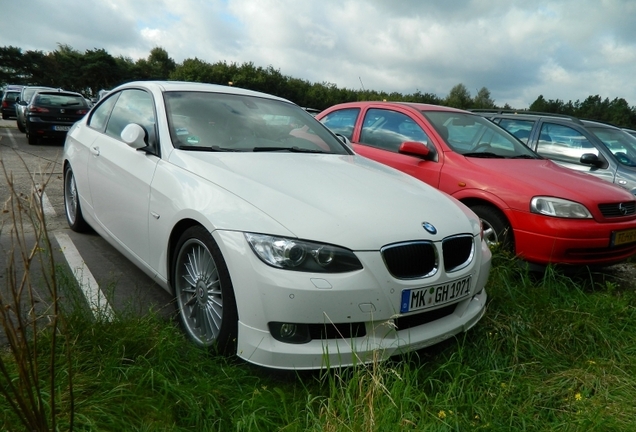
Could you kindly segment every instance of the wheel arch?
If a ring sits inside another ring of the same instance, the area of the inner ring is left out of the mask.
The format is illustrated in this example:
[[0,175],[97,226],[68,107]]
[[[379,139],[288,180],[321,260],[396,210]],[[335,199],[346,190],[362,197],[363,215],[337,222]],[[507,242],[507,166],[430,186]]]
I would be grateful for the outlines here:
[[168,276],[168,285],[172,294],[174,295],[173,274],[174,270],[172,264],[173,259],[177,243],[182,234],[188,229],[194,226],[200,226],[205,228],[205,225],[194,219],[189,218],[185,218],[176,223],[173,227],[169,236],[166,260],[167,260],[166,265]]
[[500,214],[503,218],[507,221],[511,228],[510,233],[513,246],[515,243],[514,227],[516,226],[511,217],[511,213],[506,211],[496,204],[491,201],[485,199],[474,197],[466,197],[458,200],[468,207],[471,208],[479,205],[488,207]]

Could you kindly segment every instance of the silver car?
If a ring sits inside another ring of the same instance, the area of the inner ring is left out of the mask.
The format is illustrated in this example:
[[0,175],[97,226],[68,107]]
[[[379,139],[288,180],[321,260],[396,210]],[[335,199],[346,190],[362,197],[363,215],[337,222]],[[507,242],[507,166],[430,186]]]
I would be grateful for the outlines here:
[[16,114],[16,121],[18,129],[22,132],[26,134],[26,110],[29,103],[31,99],[36,92],[40,90],[56,90],[55,88],[42,86],[26,86],[22,88],[20,95],[16,100],[15,106]]
[[511,133],[540,155],[570,169],[586,172],[621,186],[636,196],[636,137],[621,128],[605,123],[585,120],[563,115],[519,111],[511,112],[504,110],[495,111],[473,110],[490,119]]

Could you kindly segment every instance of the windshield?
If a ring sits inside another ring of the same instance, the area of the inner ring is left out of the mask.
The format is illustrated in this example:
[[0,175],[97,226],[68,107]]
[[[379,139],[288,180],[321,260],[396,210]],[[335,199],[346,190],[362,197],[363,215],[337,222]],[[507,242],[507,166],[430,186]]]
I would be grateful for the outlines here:
[[588,128],[596,137],[600,139],[603,143],[614,155],[620,164],[631,167],[636,167],[636,137],[622,130],[618,129],[603,127],[588,127]]
[[19,95],[20,94],[19,92],[7,91],[4,96],[4,100],[11,102],[14,102]]
[[422,113],[433,125],[440,134],[445,137],[445,141],[452,150],[467,157],[516,158],[540,159],[541,157],[535,153],[502,128],[481,116],[467,113],[446,111],[423,111]]
[[76,95],[60,93],[37,93],[32,103],[32,104],[37,106],[54,107],[62,108],[67,107],[84,107],[87,105],[83,97]]
[[172,141],[175,147],[186,150],[211,151],[231,151],[250,152],[254,151],[350,154],[343,143],[335,137],[311,115],[298,106],[285,102],[250,96],[205,92],[176,92],[166,92],[164,96]]

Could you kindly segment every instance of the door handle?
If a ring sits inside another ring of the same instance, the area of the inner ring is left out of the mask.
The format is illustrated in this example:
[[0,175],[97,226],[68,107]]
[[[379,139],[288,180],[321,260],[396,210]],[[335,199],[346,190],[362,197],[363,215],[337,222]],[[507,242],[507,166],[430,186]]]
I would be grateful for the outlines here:
[[101,155],[100,154],[99,148],[98,146],[95,146],[91,147],[91,153],[97,156]]

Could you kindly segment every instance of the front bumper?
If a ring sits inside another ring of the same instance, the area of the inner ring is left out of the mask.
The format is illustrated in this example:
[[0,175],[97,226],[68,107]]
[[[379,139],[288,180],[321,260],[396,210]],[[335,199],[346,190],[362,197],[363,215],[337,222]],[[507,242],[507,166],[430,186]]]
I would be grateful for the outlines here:
[[516,211],[514,217],[517,222],[514,228],[514,236],[517,255],[530,262],[541,264],[596,265],[609,265],[624,261],[636,253],[636,243],[631,243],[615,246],[611,246],[612,233],[627,230],[636,229],[636,220],[627,220],[601,223],[593,219],[572,219],[556,218]]
[[[379,251],[355,252],[365,268],[355,272],[336,274],[306,273],[275,269],[266,265],[256,257],[240,232],[217,231],[213,234],[223,253],[232,279],[239,314],[237,355],[249,362],[271,368],[288,369],[315,369],[360,364],[388,358],[393,355],[415,350],[438,343],[474,326],[484,314],[487,297],[484,287],[489,276],[491,252],[482,240],[470,265],[449,275],[442,271],[430,277],[414,280],[397,280],[388,273]],[[431,286],[468,276],[473,275],[470,295],[458,302],[400,315],[401,290]],[[334,324],[364,327],[364,336],[340,336],[320,338],[297,344],[282,342],[273,337],[267,325],[271,322],[295,323],[330,326]]]

